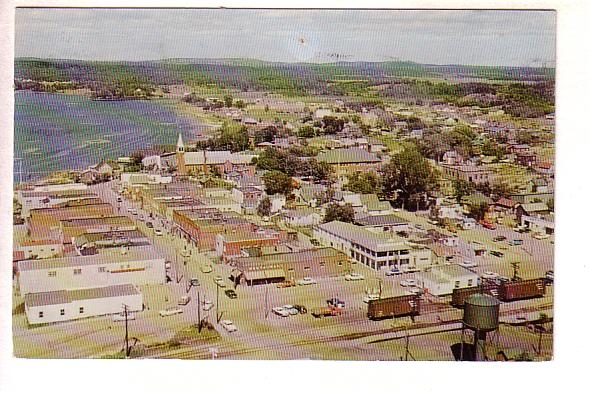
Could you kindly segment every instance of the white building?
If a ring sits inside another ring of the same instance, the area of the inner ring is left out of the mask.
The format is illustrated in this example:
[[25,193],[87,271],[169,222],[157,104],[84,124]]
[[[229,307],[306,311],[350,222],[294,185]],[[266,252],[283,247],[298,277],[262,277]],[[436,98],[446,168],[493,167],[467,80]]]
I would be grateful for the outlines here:
[[172,183],[172,176],[162,176],[158,174],[136,173],[122,173],[120,179],[122,184],[128,186],[138,185],[159,184],[167,184]]
[[453,294],[452,293],[454,289],[472,287],[478,286],[478,275],[463,267],[456,265],[447,266],[433,267],[430,271],[426,272],[420,273],[422,283],[424,290],[433,295],[437,296]]
[[321,243],[326,246],[332,247],[343,252],[357,261],[375,270],[404,266],[421,267],[432,265],[432,251],[424,246],[412,243],[396,235],[386,232],[378,233],[370,231],[363,227],[338,221],[333,221],[317,226],[314,231],[314,237]]
[[165,269],[165,259],[157,254],[152,245],[139,247],[108,249],[101,249],[99,253],[92,255],[55,258],[40,260],[27,260],[18,262],[19,276],[19,282],[21,294],[99,287],[126,284],[142,285],[147,284],[164,284],[166,276]]
[[24,219],[30,216],[30,210],[34,209],[54,207],[74,201],[78,201],[92,199],[98,201],[100,201],[96,193],[86,189],[74,189],[70,190],[61,190],[39,191],[28,191],[24,190],[17,193],[16,197],[22,207],[21,215]]
[[141,311],[143,302],[142,293],[133,285],[127,284],[113,286],[71,290],[64,290],[49,292],[30,293],[25,295],[25,312],[30,325],[72,320],[95,316],[119,313],[123,311],[125,305],[128,311]]
[[312,209],[306,208],[308,209],[293,209],[283,210],[283,218],[286,223],[292,226],[311,226],[319,224],[321,221],[321,217],[319,213]]

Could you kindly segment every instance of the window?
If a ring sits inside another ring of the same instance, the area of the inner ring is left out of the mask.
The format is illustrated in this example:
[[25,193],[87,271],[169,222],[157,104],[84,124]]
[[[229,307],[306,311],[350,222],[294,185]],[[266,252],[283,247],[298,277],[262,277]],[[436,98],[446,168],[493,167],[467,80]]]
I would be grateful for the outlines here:
[[98,272],[101,273],[105,272],[106,270],[107,269],[103,266],[102,266],[98,268]]
[[458,288],[460,287],[460,281],[455,281],[455,286],[453,287]]
[[44,314],[43,311],[40,311],[39,314],[39,318],[43,318]]
[[81,314],[84,313],[84,307],[80,307],[79,309],[79,313]]
[[65,315],[65,309],[61,309],[60,311],[60,315],[63,316]]
[[305,266],[304,269],[305,270],[310,270],[310,267],[309,266]]
[[56,277],[56,271],[49,271],[48,274],[49,277]]
[[469,279],[468,282],[468,286],[472,286],[473,284],[473,279]]
[[324,262],[320,262],[320,267],[323,267],[321,268],[325,267],[325,263]]
[[74,269],[74,275],[80,275],[82,271],[80,270],[82,269],[77,268],[79,269]]

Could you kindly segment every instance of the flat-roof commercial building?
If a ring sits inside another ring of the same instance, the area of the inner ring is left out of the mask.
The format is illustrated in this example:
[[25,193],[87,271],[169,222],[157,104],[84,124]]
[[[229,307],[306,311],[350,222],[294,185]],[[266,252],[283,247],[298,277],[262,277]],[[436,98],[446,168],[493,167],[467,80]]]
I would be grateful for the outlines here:
[[431,250],[423,246],[409,242],[405,239],[390,233],[377,233],[353,224],[335,221],[318,225],[314,230],[314,237],[320,241],[323,245],[335,248],[345,253],[355,260],[375,270],[406,265],[418,267],[429,266],[432,262],[432,254]]
[[173,213],[174,221],[183,233],[187,235],[197,246],[201,250],[214,250],[216,242],[217,235],[231,233],[238,231],[252,231],[256,230],[256,226],[235,213],[224,213],[217,210],[213,212],[205,210],[178,210]]
[[29,324],[34,325],[38,324],[58,322],[78,319],[95,316],[119,313],[123,311],[126,305],[128,311],[141,311],[143,303],[142,293],[133,285],[127,284],[102,287],[46,292],[30,293],[25,295],[25,311]]
[[379,215],[371,216],[371,215],[358,218],[355,219],[355,223],[366,228],[367,229],[376,232],[389,232],[406,231],[410,230],[409,222],[403,219],[396,215],[392,214],[388,214],[386,215]]
[[351,271],[356,263],[343,253],[332,248],[320,248],[296,252],[276,253],[253,257],[239,257],[234,260],[234,268],[232,272],[232,279],[237,280],[242,284],[251,285],[263,284],[288,280],[296,280],[305,277],[320,277],[341,276]]
[[29,212],[29,217],[27,221],[27,228],[32,239],[57,238],[61,237],[61,221],[79,218],[85,218],[108,217],[116,215],[113,208],[109,203],[98,203],[96,204],[79,206],[61,207],[33,209]]
[[423,284],[423,288],[431,294],[437,296],[452,294],[454,289],[473,287],[478,286],[478,275],[475,273],[461,266],[456,265],[444,266],[433,267],[430,271],[419,273]]
[[22,206],[21,215],[23,218],[27,218],[31,209],[47,208],[52,207],[70,202],[80,202],[85,200],[89,200],[89,203],[100,203],[101,201],[95,193],[89,190],[67,190],[45,191],[28,191],[24,190],[17,193],[17,199]]
[[26,260],[18,262],[20,294],[88,288],[126,284],[142,285],[147,284],[164,284],[166,278],[164,257],[160,256],[152,246],[143,246],[141,247],[103,249],[97,254],[84,256],[77,256],[36,260]]
[[281,233],[273,230],[262,230],[260,229],[256,231],[240,231],[224,234],[218,234],[216,238],[215,253],[225,261],[238,257],[243,255],[243,250],[251,248],[257,248],[278,245],[281,240]]
[[74,242],[74,238],[86,233],[103,233],[123,231],[132,231],[137,230],[136,224],[129,218],[125,216],[106,216],[104,217],[77,218],[61,220],[60,225],[62,240],[64,244],[70,244]]

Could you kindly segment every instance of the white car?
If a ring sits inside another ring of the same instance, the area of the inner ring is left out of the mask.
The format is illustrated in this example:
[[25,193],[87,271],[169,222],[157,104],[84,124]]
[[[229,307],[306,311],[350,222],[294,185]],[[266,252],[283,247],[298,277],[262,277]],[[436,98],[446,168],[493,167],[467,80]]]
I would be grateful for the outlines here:
[[217,276],[214,278],[214,282],[221,288],[227,287],[221,276]]
[[405,279],[400,282],[400,285],[404,287],[413,287],[417,285],[417,281],[413,279]]
[[531,236],[534,238],[540,240],[546,239],[550,237],[550,235],[541,233],[536,233]]
[[[125,313],[123,312],[116,314],[113,315],[113,321],[116,322],[126,321]],[[135,313],[131,312],[128,312],[127,315],[127,320],[135,320]]]
[[289,311],[287,310],[283,307],[274,307],[273,309],[272,307],[272,312],[277,315],[283,317],[289,317],[290,315]]
[[378,294],[370,294],[362,298],[364,303],[369,303],[369,301],[374,300],[376,300],[380,298]]
[[159,315],[162,317],[170,316],[183,313],[183,311],[181,308],[177,307],[172,307],[174,308],[168,308],[159,312]]
[[231,320],[221,320],[220,323],[225,330],[231,333],[234,332],[235,332],[238,330]]
[[130,213],[133,215],[137,215],[138,213],[136,209],[134,208],[129,208],[128,211]]
[[317,284],[317,281],[313,279],[310,277],[304,277],[304,278],[297,281],[297,284],[302,286],[304,285],[308,285]]
[[206,300],[202,302],[202,308],[204,311],[208,311],[212,309],[213,307],[213,302],[208,300]]
[[351,273],[345,275],[345,280],[348,281],[355,281],[364,280],[364,276],[358,273]]
[[163,235],[163,231],[160,229],[154,229],[154,232],[156,236],[161,236]]
[[498,277],[499,275],[497,273],[489,271],[485,271],[482,275],[483,278],[488,279],[494,279]]
[[465,261],[459,262],[458,265],[467,268],[471,268],[476,267],[479,265],[475,262],[466,260]]
[[287,304],[288,305],[283,305],[282,308],[287,311],[290,315],[295,315],[299,314],[299,312],[293,305]]

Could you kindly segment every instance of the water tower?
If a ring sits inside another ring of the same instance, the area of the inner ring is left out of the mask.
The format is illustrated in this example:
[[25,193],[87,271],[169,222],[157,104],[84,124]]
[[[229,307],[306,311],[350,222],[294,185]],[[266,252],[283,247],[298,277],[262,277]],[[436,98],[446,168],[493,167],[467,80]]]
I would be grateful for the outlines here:
[[465,333],[466,328],[473,331],[473,359],[476,361],[485,360],[486,356],[486,334],[497,330],[499,325],[499,311],[500,301],[490,295],[482,294],[473,294],[465,300],[464,311],[462,323],[461,346],[461,360],[463,360],[463,349]]

